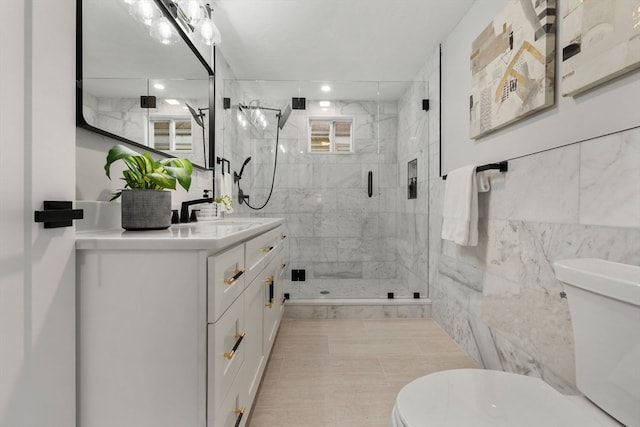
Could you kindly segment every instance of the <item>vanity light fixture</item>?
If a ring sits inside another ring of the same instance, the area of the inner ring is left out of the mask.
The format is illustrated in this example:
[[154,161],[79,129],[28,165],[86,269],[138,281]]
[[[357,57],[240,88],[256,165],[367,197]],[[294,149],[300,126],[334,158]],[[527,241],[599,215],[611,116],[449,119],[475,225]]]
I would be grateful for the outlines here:
[[331,105],[330,101],[320,101],[319,103],[320,107],[329,107]]
[[153,85],[154,88],[158,90],[164,90],[165,88],[165,86],[163,84],[157,83]]
[[[179,38],[174,25],[180,27],[180,31],[198,40],[208,46],[221,44],[221,33],[211,18],[212,10],[210,4],[202,0],[122,0],[129,8],[129,13],[138,21],[150,27],[150,33],[153,38],[164,44],[175,44]],[[165,8],[165,13],[170,14],[174,23],[172,24],[169,18],[159,11]],[[158,3],[164,5],[160,9]]]
[[165,101],[167,104],[174,105],[180,105],[180,102],[174,99],[165,99]]
[[329,92],[331,91],[331,87],[328,85],[324,85],[321,87],[321,91],[324,92]]

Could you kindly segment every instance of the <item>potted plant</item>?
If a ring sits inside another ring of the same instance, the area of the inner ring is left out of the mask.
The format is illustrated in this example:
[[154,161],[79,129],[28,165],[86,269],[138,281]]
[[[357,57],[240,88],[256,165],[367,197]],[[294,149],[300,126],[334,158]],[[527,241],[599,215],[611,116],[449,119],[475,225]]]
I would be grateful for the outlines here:
[[110,172],[111,165],[118,160],[122,160],[128,168],[123,171],[123,179],[126,183],[125,188],[113,194],[112,201],[122,196],[121,207],[121,213],[122,227],[127,230],[140,230],[167,229],[171,224],[171,193],[163,190],[167,189],[176,190],[176,183],[188,191],[191,185],[192,163],[187,159],[167,158],[156,161],[146,152],[141,155],[135,151],[122,145],[116,145],[109,150],[104,168],[108,178],[111,179]]

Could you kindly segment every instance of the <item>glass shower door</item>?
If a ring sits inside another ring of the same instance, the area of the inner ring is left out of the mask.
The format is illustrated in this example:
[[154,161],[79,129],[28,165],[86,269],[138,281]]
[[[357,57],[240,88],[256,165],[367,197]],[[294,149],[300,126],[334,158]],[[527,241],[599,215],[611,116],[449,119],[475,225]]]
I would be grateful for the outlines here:
[[[323,298],[386,298],[390,292],[399,298],[413,295],[403,276],[404,272],[398,255],[400,215],[404,200],[403,168],[398,156],[400,99],[412,83],[251,81],[232,80],[225,83],[225,97],[231,98],[229,108],[224,113],[223,147],[217,151],[231,161],[231,171],[237,171],[248,159],[240,186],[254,205],[260,205],[271,194],[270,202],[262,209],[255,210],[237,202],[238,194],[234,194],[236,213],[245,216],[275,216],[285,218],[289,240],[289,264],[285,288],[292,299]],[[250,104],[267,108],[284,109],[289,103],[294,107],[285,126],[279,131],[272,120],[264,129],[249,122],[251,118],[241,111],[241,106]],[[274,189],[270,189],[278,138],[278,153]],[[296,105],[303,98],[305,103]]]

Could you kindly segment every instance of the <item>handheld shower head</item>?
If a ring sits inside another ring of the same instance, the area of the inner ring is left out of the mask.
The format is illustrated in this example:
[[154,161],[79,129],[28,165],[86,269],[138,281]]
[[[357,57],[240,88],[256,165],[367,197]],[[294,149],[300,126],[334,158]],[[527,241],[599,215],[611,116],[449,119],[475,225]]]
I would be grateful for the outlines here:
[[239,173],[235,173],[234,171],[234,182],[238,182],[241,180],[245,166],[248,164],[251,159],[251,157],[248,157],[244,162],[242,165]]

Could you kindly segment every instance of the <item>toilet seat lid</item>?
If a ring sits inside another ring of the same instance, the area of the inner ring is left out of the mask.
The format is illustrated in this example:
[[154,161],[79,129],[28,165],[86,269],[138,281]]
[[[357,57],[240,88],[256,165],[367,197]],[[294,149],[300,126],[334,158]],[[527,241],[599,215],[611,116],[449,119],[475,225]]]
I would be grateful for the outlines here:
[[487,427],[512,427],[516,425],[520,427],[540,427],[593,426],[598,424],[568,399],[540,379],[506,372],[478,369],[460,369],[438,372],[419,378],[408,384],[399,392],[396,403],[397,417],[404,427],[458,427],[462,426]]

